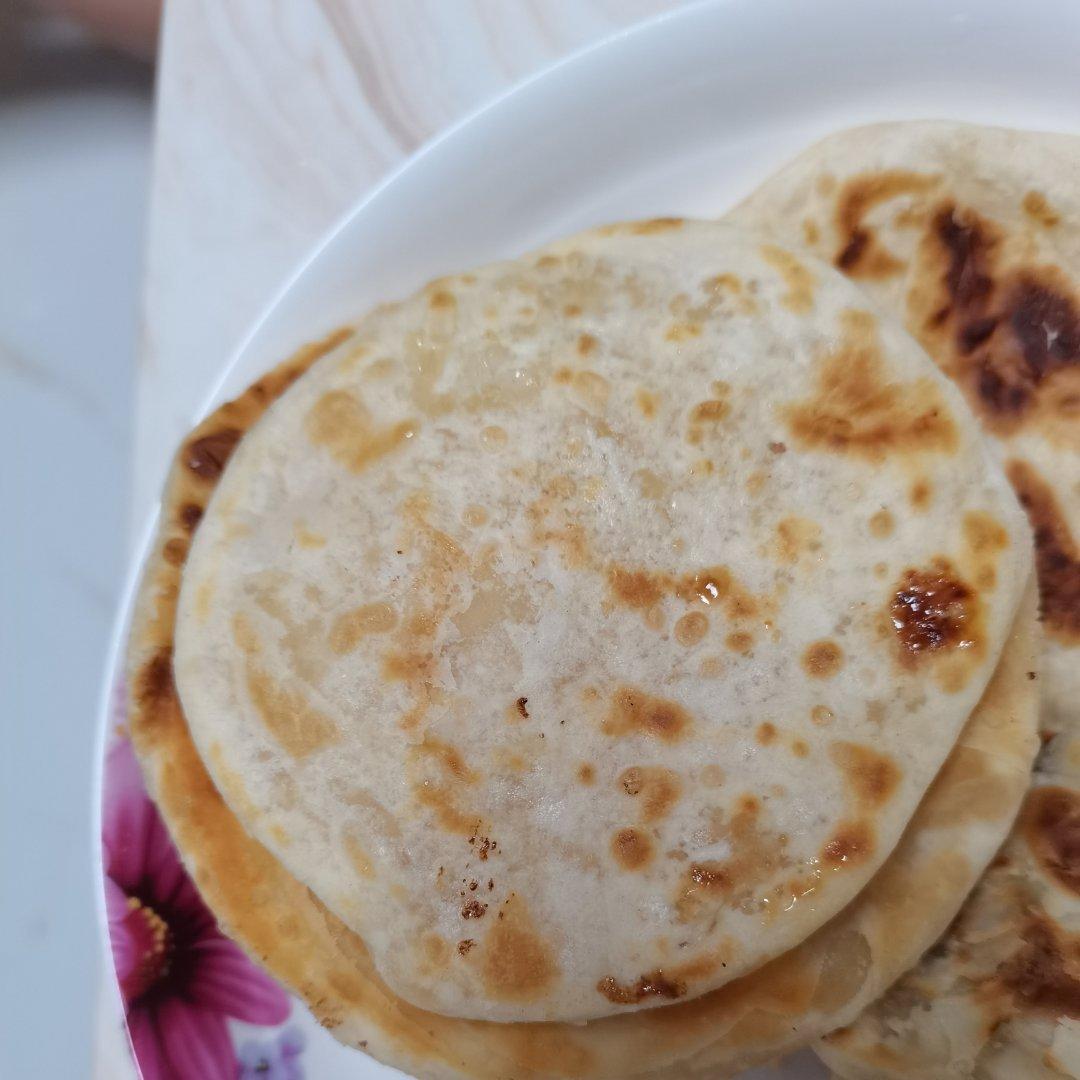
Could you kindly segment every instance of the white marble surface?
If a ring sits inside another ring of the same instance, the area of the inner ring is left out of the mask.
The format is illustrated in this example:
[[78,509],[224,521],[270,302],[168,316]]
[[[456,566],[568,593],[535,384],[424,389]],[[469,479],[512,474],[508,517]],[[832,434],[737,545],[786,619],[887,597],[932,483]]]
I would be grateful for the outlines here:
[[169,454],[198,411],[215,374],[290,270],[340,215],[420,144],[520,79],[570,52],[637,21],[678,6],[677,0],[229,0],[187,0],[167,6],[159,73],[158,120],[147,261],[144,334],[137,388],[133,525],[142,525],[155,498]]
[[135,346],[145,197],[149,179],[151,110],[150,82],[118,78],[116,60],[79,51],[63,58],[34,57],[16,91],[0,100],[0,478],[4,522],[0,544],[0,810],[0,1078],[85,1078],[91,1071],[91,1037],[101,957],[95,914],[91,797],[98,692],[113,615],[124,568]]

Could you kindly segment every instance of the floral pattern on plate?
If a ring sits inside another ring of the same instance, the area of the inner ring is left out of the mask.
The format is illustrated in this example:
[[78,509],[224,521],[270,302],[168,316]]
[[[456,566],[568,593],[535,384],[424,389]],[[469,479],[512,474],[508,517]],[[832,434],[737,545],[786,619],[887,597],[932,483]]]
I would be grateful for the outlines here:
[[[289,1028],[260,1041],[230,1029],[230,1020],[263,1027],[282,1025],[291,1014],[291,1000],[283,989],[248,959],[238,946],[223,935],[184,868],[154,804],[147,795],[131,743],[122,733],[107,750],[104,771],[102,821],[105,903],[113,961],[122,996],[132,1050],[144,1080],[234,1080],[258,1077],[273,1080],[303,1080],[299,1058],[305,1041],[297,1028]],[[122,688],[116,698],[122,718]]]

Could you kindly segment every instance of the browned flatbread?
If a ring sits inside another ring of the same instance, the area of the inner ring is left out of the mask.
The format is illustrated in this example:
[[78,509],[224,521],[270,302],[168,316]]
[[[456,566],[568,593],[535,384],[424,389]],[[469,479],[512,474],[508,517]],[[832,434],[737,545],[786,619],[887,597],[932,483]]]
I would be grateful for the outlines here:
[[[897,323],[876,316],[855,286],[830,267],[722,223],[668,219],[591,229],[515,259],[448,276],[360,318],[353,338],[294,384],[238,444],[190,547],[178,601],[172,670],[199,756],[245,829],[363,940],[381,977],[399,996],[431,1012],[485,1021],[581,1021],[661,1007],[714,990],[797,945],[848,904],[888,857],[994,673],[1032,566],[1028,523],[957,391]],[[933,506],[912,508],[901,494],[916,479],[933,490]]]
[[577,1025],[490,1023],[448,1018],[415,1008],[394,995],[380,979],[362,942],[245,832],[210,780],[192,742],[172,681],[171,656],[177,590],[190,539],[234,446],[270,403],[314,360],[338,347],[346,335],[337,333],[303,351],[208,418],[191,434],[176,458],[163,505],[162,524],[138,604],[130,650],[131,732],[152,791],[197,884],[227,932],[303,1000],[336,1037],[422,1078],[693,1076],[742,1067],[787,1050],[850,1018],[913,960],[943,928],[1008,826],[1024,787],[1033,744],[1037,691],[1027,676],[1035,646],[1030,598],[1022,612],[994,679],[892,858],[853,905],[800,947],[749,976],[689,1003]]
[[940,367],[961,387],[1027,510],[1035,535],[1046,645],[1044,694],[1047,722],[1052,728],[1071,721],[1080,692],[1080,209],[1080,137],[1017,131],[945,121],[884,123],[840,132],[809,148],[759,187],[728,219],[801,245],[841,269],[887,312],[901,319]]

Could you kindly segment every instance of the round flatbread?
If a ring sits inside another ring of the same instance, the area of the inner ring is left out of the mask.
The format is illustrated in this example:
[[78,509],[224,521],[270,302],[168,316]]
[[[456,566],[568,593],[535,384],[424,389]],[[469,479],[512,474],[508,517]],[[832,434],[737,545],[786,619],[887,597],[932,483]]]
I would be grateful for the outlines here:
[[178,454],[164,502],[161,533],[155,543],[135,614],[130,647],[130,729],[152,791],[198,887],[226,930],[279,979],[300,995],[335,1036],[419,1077],[441,1080],[452,1078],[685,1076],[734,1069],[770,1058],[848,1020],[907,967],[942,930],[1010,825],[1027,779],[1037,712],[1037,684],[1028,678],[1036,641],[1031,597],[1022,605],[994,676],[892,856],[852,905],[795,950],[753,974],[689,1003],[585,1024],[500,1024],[451,1019],[417,1009],[396,997],[380,979],[361,940],[330,913],[243,829],[212,783],[193,745],[171,678],[176,595],[189,542],[220,474],[220,467],[193,471],[190,448],[207,440],[235,442],[305,365],[341,342],[340,334],[306,351],[204,421]]
[[902,330],[877,316],[841,274],[723,225],[665,220],[592,231],[520,260],[445,279],[364,319],[347,356],[322,359],[290,388],[237,447],[193,541],[179,599],[174,676],[197,748],[244,826],[364,942],[387,985],[411,1003],[442,1014],[500,1021],[579,1020],[666,1005],[716,988],[797,944],[853,898],[889,854],[995,669],[1030,568],[1026,522],[957,392]]
[[1054,1080],[1080,1076],[1080,722],[1048,738],[1015,830],[950,931],[919,965],[851,1025],[836,1032],[819,1044],[818,1053],[841,1077],[857,1080],[1016,1080]]
[[730,219],[804,246],[843,271],[888,311],[901,318],[945,373],[957,382],[992,441],[1030,517],[1036,541],[1046,646],[1044,696],[1051,723],[1069,723],[1080,692],[1080,380],[1080,188],[1075,179],[1080,163],[1080,137],[1006,130],[942,121],[879,124],[834,134],[801,154],[732,213]]

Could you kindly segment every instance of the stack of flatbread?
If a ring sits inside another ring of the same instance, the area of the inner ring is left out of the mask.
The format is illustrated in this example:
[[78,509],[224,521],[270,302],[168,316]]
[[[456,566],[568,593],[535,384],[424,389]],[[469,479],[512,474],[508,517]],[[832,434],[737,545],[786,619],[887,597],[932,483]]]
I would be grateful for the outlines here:
[[810,150],[720,223],[664,219],[598,228],[512,261],[441,279],[304,350],[201,423],[177,453],[131,639],[132,732],[151,790],[204,897],[230,935],[299,997],[339,1039],[421,1078],[724,1077],[810,1043],[840,1077],[1080,1077],[1080,740],[1074,734],[1080,671],[1080,315],[1080,196],[1068,180],[1080,140],[920,122],[843,133]]

